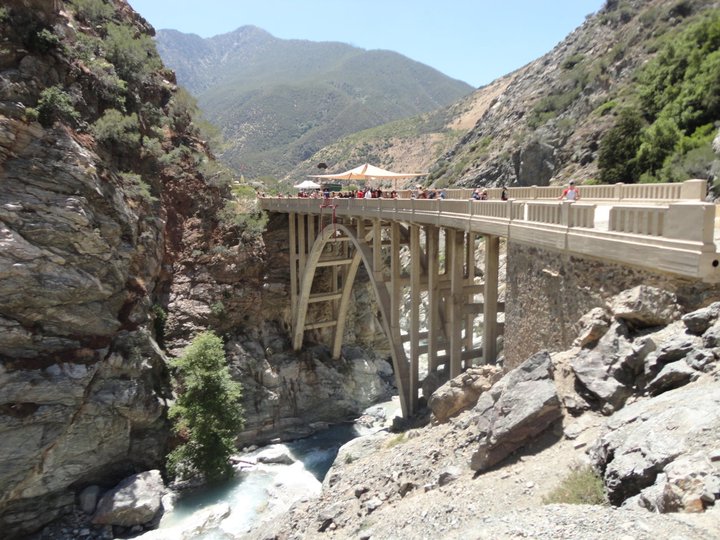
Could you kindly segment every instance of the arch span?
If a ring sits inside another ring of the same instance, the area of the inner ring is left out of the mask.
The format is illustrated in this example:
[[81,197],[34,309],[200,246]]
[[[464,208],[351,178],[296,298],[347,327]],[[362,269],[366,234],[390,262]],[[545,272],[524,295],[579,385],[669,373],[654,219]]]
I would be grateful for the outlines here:
[[333,358],[339,358],[351,291],[361,262],[365,265],[376,299],[381,316],[381,325],[391,347],[391,355],[403,416],[414,413],[414,404],[418,398],[409,397],[409,365],[402,343],[399,328],[391,328],[391,299],[387,286],[376,279],[373,264],[373,250],[366,240],[344,224],[332,223],[324,227],[317,236],[307,257],[305,265],[301,270],[300,286],[298,291],[297,308],[293,316],[293,347],[298,351],[302,346],[308,308],[312,286],[322,255],[329,242],[341,241],[337,233],[344,235],[341,240],[350,242],[355,249],[343,283],[338,310],[333,342]]

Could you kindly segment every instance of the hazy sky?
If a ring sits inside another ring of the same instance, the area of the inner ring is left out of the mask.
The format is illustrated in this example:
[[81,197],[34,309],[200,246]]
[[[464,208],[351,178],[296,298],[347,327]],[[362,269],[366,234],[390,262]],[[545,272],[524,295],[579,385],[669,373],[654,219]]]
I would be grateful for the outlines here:
[[226,33],[244,25],[255,25],[282,39],[306,39],[314,41],[339,41],[367,49],[389,49],[435,68],[448,75],[476,86],[481,86],[524,65],[549,51],[585,20],[586,16],[598,12],[606,0],[167,0],[128,0],[131,5],[157,29],[173,29],[206,37]]

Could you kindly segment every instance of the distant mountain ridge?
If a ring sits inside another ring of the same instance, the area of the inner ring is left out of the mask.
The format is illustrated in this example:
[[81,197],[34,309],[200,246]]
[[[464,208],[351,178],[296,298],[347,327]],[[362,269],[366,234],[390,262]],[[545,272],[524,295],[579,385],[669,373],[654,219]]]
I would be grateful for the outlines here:
[[200,106],[208,119],[220,127],[228,143],[222,158],[237,170],[250,177],[267,174],[281,176],[320,149],[346,135],[399,119],[435,110],[455,102],[473,90],[470,85],[446,76],[434,69],[392,51],[366,50],[342,43],[279,39],[256,27],[244,26],[230,33],[206,39],[172,30],[158,30],[156,38],[157,48],[166,65],[175,70],[179,83],[197,97]]

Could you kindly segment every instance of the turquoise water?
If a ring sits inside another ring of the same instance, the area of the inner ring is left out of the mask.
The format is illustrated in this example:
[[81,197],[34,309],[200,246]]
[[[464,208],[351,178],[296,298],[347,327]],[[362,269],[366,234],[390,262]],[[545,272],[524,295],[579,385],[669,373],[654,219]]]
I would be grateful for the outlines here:
[[[283,513],[294,502],[300,498],[319,494],[322,481],[333,463],[340,446],[360,435],[354,424],[340,424],[307,438],[274,446],[283,448],[297,461],[291,465],[271,464],[260,464],[238,473],[233,480],[220,486],[207,487],[184,495],[176,501],[174,509],[163,517],[160,529],[186,527],[197,518],[198,513],[220,503],[227,503],[232,511],[218,526],[200,535],[192,533],[191,538],[210,540],[224,540],[246,532],[259,521]],[[253,461],[254,456],[269,448],[265,447],[239,457]],[[167,530],[167,534],[177,538],[175,531]]]

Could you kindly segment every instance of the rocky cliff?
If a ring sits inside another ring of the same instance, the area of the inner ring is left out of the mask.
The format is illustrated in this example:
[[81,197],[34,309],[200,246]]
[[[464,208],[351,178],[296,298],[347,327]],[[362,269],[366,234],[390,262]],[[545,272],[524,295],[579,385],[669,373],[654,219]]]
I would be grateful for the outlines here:
[[[326,422],[365,405],[388,390],[379,373],[387,368],[380,359],[370,359],[360,368],[315,363],[322,352],[308,354],[303,368],[292,367],[295,358],[273,343],[286,341],[287,294],[277,282],[287,282],[280,249],[271,248],[279,259],[267,258],[263,240],[226,216],[233,206],[228,177],[214,162],[193,117],[193,102],[176,87],[173,73],[163,67],[151,41],[152,28],[124,2],[81,2],[8,0],[0,8],[0,258],[0,524],[6,537],[21,535],[72,509],[79,491],[91,483],[109,488],[125,475],[163,466],[170,430],[164,413],[171,391],[165,351],[178,354],[197,331],[212,328],[226,336],[238,379],[248,379],[248,441],[261,428],[266,437],[278,436],[288,425],[297,426],[307,407],[316,409],[313,419]],[[336,388],[303,406],[287,407],[288,387],[298,394],[317,392],[330,377]],[[333,399],[347,399],[339,414],[329,406]],[[314,387],[295,380],[304,368]],[[276,362],[288,366],[289,373],[274,369]],[[264,382],[283,392],[264,391]]]
[[[665,78],[662,83],[640,74],[642,70],[669,42],[678,44],[676,55],[663,53],[666,64],[671,64],[682,56],[679,36],[697,21],[717,15],[718,4],[712,0],[608,0],[600,11],[590,17],[550,52],[511,74],[511,82],[459,143],[431,168],[431,180],[462,185],[544,185],[566,181],[571,178],[597,181],[600,176],[600,156],[603,137],[618,123],[624,109],[636,110],[642,126],[652,125],[664,103],[648,103],[640,95],[650,95],[664,84],[674,85],[678,94],[682,79]],[[709,147],[717,128],[718,109],[699,98],[705,92],[717,94],[713,85],[692,90],[702,103],[703,114],[710,114],[710,134],[697,144],[693,164],[680,152],[672,156],[675,166],[673,182],[689,178],[716,178],[720,163]],[[635,182],[639,177],[626,174],[611,181]],[[680,113],[688,102],[679,102],[667,117]],[[642,134],[644,144],[654,144],[651,130]],[[689,63],[686,59],[674,64],[679,74]],[[718,43],[712,38],[712,47],[716,52]],[[640,89],[641,83],[653,90]],[[628,159],[635,158],[635,147]],[[686,53],[692,56],[695,46]],[[685,135],[692,136],[694,127]],[[688,78],[698,77],[687,73]]]

